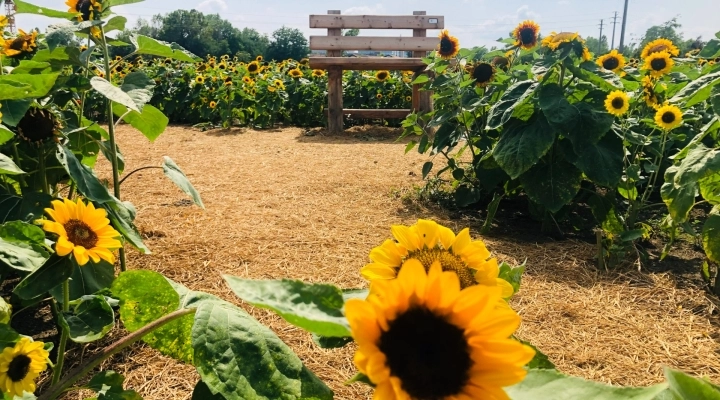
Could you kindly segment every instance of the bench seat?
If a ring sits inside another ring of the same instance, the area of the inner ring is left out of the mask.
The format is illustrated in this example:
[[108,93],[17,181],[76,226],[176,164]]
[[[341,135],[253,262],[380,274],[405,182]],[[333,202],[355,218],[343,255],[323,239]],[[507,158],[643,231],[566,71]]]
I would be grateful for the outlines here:
[[421,58],[401,58],[379,57],[310,57],[309,62],[311,68],[325,70],[333,68],[338,68],[344,70],[397,70],[420,71],[425,69],[426,65]]

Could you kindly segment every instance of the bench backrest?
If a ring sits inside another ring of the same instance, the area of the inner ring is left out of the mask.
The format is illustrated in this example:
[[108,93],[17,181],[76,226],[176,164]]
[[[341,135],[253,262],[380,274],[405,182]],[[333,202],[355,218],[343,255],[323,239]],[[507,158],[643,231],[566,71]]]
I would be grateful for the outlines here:
[[[341,15],[339,10],[330,10],[327,15],[310,15],[310,28],[327,28],[327,36],[310,36],[310,50],[326,50],[328,58],[341,56],[343,50],[399,51],[413,51],[413,57],[424,57],[427,51],[435,50],[439,42],[438,37],[427,37],[427,29],[444,29],[444,16],[429,16],[423,11],[415,11],[412,16],[406,15],[383,16],[379,15]],[[342,29],[412,29],[413,37],[373,36],[342,36]]]

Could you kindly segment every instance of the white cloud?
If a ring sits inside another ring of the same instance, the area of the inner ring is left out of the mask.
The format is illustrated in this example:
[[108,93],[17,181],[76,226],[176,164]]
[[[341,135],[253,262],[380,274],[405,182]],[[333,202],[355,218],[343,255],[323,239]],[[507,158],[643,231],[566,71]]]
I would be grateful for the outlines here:
[[357,15],[382,15],[384,12],[384,6],[379,3],[372,6],[359,6],[351,7],[347,9],[342,11],[342,14]]
[[211,11],[219,9],[219,10],[224,11],[228,10],[228,5],[225,0],[204,0],[196,6],[199,11]]

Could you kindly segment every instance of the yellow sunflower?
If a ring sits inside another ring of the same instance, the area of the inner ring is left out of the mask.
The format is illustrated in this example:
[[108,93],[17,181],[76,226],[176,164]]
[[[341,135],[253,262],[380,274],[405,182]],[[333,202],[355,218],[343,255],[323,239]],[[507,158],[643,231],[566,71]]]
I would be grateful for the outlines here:
[[22,398],[23,392],[34,393],[36,388],[34,380],[47,368],[49,353],[44,348],[44,342],[35,342],[26,337],[22,337],[14,346],[5,348],[0,355],[0,389],[11,397],[17,396]]
[[470,73],[471,77],[476,81],[476,85],[480,87],[484,87],[493,81],[496,71],[495,67],[491,64],[484,62],[480,62],[472,66]]
[[390,77],[390,72],[386,70],[381,70],[376,72],[375,77],[377,81],[382,82],[386,80]]
[[283,81],[278,79],[275,79],[273,82],[273,86],[281,90],[285,90],[285,87]]
[[563,43],[569,43],[579,38],[578,33],[565,32],[557,33],[553,32],[543,39],[541,43],[543,47],[546,47],[554,51]]
[[96,12],[102,11],[102,5],[100,1],[94,0],[67,0],[65,4],[69,7],[68,12],[77,13],[77,21],[86,21],[93,20]]
[[256,58],[256,61],[259,62],[263,61],[263,57],[262,55],[258,55]]
[[242,79],[244,83],[248,85],[252,85],[253,84],[253,80],[249,77],[248,76],[244,76]]
[[213,101],[211,101],[209,102],[209,106],[211,109],[215,109],[217,105],[217,102]]
[[666,104],[661,107],[659,107],[655,115],[655,120],[656,124],[662,128],[667,131],[671,130],[681,125],[682,121],[682,111],[678,107],[673,105]]
[[454,57],[458,54],[459,50],[459,42],[457,38],[453,36],[451,36],[447,30],[442,30],[439,36],[440,42],[437,51],[441,58],[445,59],[449,59]]
[[297,68],[293,68],[295,69],[291,69],[288,73],[292,78],[299,78],[303,76],[303,72],[299,69]]
[[277,90],[276,87],[272,86],[273,85],[268,85],[267,87],[268,91],[273,92],[275,92]]
[[644,59],[644,63],[642,67],[643,70],[649,70],[651,76],[657,78],[662,76],[670,72],[674,65],[674,60],[671,58],[669,53],[665,51],[653,53]]
[[369,257],[372,262],[364,266],[361,271],[362,276],[370,281],[394,279],[403,265],[411,260],[417,260],[428,269],[437,260],[445,271],[454,271],[458,276],[463,288],[477,284],[501,288],[503,297],[510,297],[513,293],[513,288],[509,283],[498,277],[499,271],[497,260],[492,258],[483,241],[471,241],[469,229],[464,229],[456,236],[452,230],[433,221],[420,219],[417,223],[411,226],[393,225],[391,231],[397,241],[388,239],[381,245],[371,250]]
[[614,48],[611,52],[602,56],[597,59],[597,64],[604,69],[612,71],[616,73],[621,72],[625,65],[625,59],[623,55],[616,50]]
[[32,53],[37,47],[36,41],[38,32],[37,31],[33,31],[29,34],[19,28],[18,34],[15,38],[7,39],[0,39],[3,40],[3,53],[9,57],[15,57],[24,53]]
[[224,83],[225,86],[232,86],[233,84],[232,77],[229,76],[225,78]]
[[204,82],[204,77],[201,75],[197,75],[195,79],[195,82],[199,84],[203,84]]
[[384,96],[380,93],[377,93],[376,95],[376,99],[381,100],[383,97]]
[[54,249],[59,256],[65,256],[72,253],[79,266],[83,266],[91,259],[96,263],[102,259],[112,264],[115,260],[113,250],[121,248],[122,244],[118,239],[121,235],[111,226],[109,221],[106,217],[106,211],[101,208],[96,209],[92,203],[85,204],[80,198],[75,202],[65,198],[64,201],[56,200],[52,201],[52,208],[46,208],[45,211],[53,220],[42,220],[44,230],[59,235]]
[[405,99],[406,102],[412,102],[412,96],[406,96]]
[[540,30],[540,26],[532,20],[526,20],[521,23],[517,26],[513,32],[513,35],[516,41],[514,45],[521,47],[525,49],[531,49],[537,45],[538,35]]
[[624,91],[617,90],[610,93],[607,97],[605,101],[605,105],[607,112],[613,115],[618,116],[622,116],[627,112],[629,108],[629,104],[630,100],[628,95]]
[[443,272],[439,261],[435,261],[426,273],[426,267],[414,259],[405,264],[395,280],[372,282],[373,295],[366,300],[352,299],[346,303],[345,311],[354,339],[358,346],[354,359],[355,366],[376,386],[373,399],[383,400],[436,399],[441,400],[468,399],[509,400],[503,388],[522,381],[528,372],[523,367],[534,357],[535,351],[510,337],[522,321],[515,311],[502,303],[500,289],[476,286],[462,290],[458,276],[451,272]]
[[591,61],[593,57],[593,55],[589,50],[589,48],[583,43],[582,52],[582,56],[583,61]]
[[655,92],[655,80],[650,76],[644,76],[641,81],[643,89],[643,97],[647,105],[654,108],[657,106],[658,100],[657,96]]
[[260,71],[260,67],[258,62],[256,61],[252,61],[254,62],[250,62],[247,66],[247,69],[249,73],[254,74],[258,73]]
[[324,70],[316,69],[312,71],[312,76],[317,77],[323,77],[325,76],[325,72]]
[[659,38],[648,43],[642,50],[640,58],[644,59],[650,56],[651,54],[665,51],[673,57],[677,57],[679,54],[679,50],[670,40],[663,38]]

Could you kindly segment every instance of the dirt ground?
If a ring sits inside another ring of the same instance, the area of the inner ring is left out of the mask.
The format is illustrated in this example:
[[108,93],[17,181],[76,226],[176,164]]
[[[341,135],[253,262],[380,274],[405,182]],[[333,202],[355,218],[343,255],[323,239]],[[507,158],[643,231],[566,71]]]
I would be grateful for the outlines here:
[[[315,282],[329,282],[344,288],[364,287],[358,270],[367,262],[369,250],[390,236],[391,224],[411,224],[419,218],[432,218],[456,230],[470,225],[476,237],[482,220],[451,218],[444,212],[407,202],[406,196],[415,185],[421,185],[421,167],[427,158],[414,152],[404,155],[404,143],[394,142],[397,134],[379,129],[354,128],[345,136],[331,137],[297,128],[267,131],[239,130],[202,132],[182,127],[171,127],[153,144],[128,127],[120,128],[119,141],[128,171],[147,165],[161,165],[164,154],[174,159],[201,193],[206,211],[190,205],[185,196],[157,170],[145,170],[134,175],[123,184],[123,199],[133,202],[138,210],[137,223],[153,253],[145,256],[130,250],[129,267],[153,269],[195,290],[201,290],[238,302],[222,281],[222,273],[251,278],[292,278]],[[599,381],[625,385],[646,385],[662,381],[662,366],[669,366],[720,381],[720,354],[718,320],[703,292],[690,282],[667,273],[607,273],[594,271],[594,245],[580,241],[518,238],[508,235],[483,237],[491,251],[502,260],[517,264],[527,261],[527,272],[513,304],[524,320],[518,336],[535,344],[564,372]],[[194,368],[169,359],[147,347],[139,344],[104,365],[125,375],[127,386],[136,390],[146,399],[188,399],[198,378]],[[332,351],[316,348],[309,335],[263,310],[250,310],[262,322],[270,326],[336,394],[337,399],[368,398],[369,391],[360,385],[346,386],[342,383],[354,375],[351,347]]]

